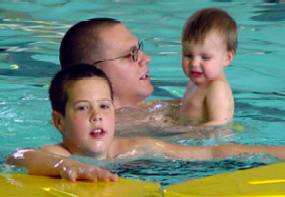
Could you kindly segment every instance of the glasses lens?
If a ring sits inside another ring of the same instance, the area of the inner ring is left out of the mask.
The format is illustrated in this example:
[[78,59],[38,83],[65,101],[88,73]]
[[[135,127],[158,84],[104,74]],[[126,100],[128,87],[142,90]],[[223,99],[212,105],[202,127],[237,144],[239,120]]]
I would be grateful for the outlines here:
[[138,43],[138,47],[133,48],[133,50],[131,52],[131,57],[133,62],[136,62],[138,60],[138,56],[140,49],[142,52],[143,48],[143,44],[144,43],[140,42]]

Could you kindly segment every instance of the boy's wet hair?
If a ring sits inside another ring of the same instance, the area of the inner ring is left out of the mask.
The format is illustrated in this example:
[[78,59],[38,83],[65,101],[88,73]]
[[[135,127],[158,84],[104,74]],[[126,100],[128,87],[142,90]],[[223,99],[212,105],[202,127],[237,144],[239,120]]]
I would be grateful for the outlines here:
[[64,36],[61,42],[60,49],[60,53],[59,57],[61,66],[63,68],[77,64],[91,64],[96,61],[101,57],[102,52],[104,48],[104,44],[100,32],[105,28],[111,26],[122,23],[116,19],[110,18],[94,18],[88,20],[82,21],[76,24],[69,29]]
[[184,26],[182,37],[182,42],[188,41],[196,43],[200,43],[204,41],[207,35],[212,32],[216,32],[220,34],[224,37],[228,51],[233,50],[231,51],[236,52],[237,44],[237,27],[236,23],[232,17],[228,13],[221,9],[215,8],[207,8],[200,10],[195,13],[191,16],[188,19]]
[[51,104],[53,110],[65,115],[65,107],[68,100],[68,90],[70,83],[80,80],[84,78],[98,77],[103,79],[107,82],[110,89],[111,98],[113,101],[113,93],[111,84],[109,80],[103,71],[99,69],[94,66],[86,64],[78,64],[73,66],[60,70],[55,76],[54,76],[51,82],[49,89],[49,97]]

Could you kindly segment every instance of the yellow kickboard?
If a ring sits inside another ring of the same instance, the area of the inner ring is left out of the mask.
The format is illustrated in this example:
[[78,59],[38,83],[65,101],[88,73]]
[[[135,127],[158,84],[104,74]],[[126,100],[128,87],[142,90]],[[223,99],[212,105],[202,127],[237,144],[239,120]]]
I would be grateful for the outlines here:
[[114,182],[96,182],[94,183],[81,181],[74,183],[65,180],[48,177],[31,175],[21,174],[0,174],[0,196],[12,196],[41,197],[85,197],[106,197],[125,196],[140,197],[147,196],[156,197],[160,196],[160,184],[152,182],[147,182],[136,180],[131,180],[120,177],[118,181]]
[[261,197],[278,197],[285,196],[285,163],[279,163],[270,165],[259,167],[251,169],[235,171],[235,172],[211,176],[204,178],[188,181],[169,186],[164,189],[163,193],[165,197],[195,197],[199,196],[206,197],[213,197],[217,196],[222,197],[228,196],[229,197],[252,197],[256,196]]

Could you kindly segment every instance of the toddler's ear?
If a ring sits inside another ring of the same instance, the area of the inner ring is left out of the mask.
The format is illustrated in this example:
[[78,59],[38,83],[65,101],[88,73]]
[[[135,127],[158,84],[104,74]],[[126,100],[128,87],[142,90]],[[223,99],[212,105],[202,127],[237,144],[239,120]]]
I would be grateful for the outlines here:
[[234,51],[230,50],[231,51],[227,51],[224,59],[224,65],[225,67],[229,65],[229,63],[230,65],[233,59],[235,54]]
[[64,127],[65,129],[64,125],[64,121],[63,120],[64,118],[62,114],[56,111],[52,111],[52,118],[54,126],[62,133],[64,132]]

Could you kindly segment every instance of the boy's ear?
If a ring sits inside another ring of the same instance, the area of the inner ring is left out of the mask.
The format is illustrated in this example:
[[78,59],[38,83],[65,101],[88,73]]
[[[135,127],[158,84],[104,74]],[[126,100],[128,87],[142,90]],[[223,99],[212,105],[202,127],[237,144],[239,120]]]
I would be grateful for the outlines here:
[[233,59],[235,54],[234,51],[230,50],[229,52],[228,50],[225,56],[224,65],[225,67],[229,65],[229,63],[230,65]]
[[62,133],[64,132],[65,128],[64,124],[64,120],[63,120],[64,118],[62,114],[56,111],[52,111],[52,118],[54,126]]

